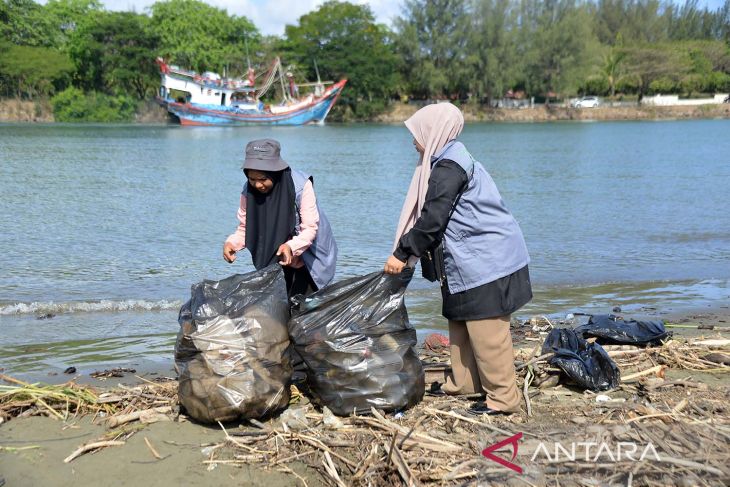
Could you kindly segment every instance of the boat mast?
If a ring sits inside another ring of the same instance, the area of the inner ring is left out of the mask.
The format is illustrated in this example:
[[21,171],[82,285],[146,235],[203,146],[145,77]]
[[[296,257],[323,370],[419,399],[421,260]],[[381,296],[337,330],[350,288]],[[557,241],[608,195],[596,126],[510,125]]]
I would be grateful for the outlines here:
[[313,59],[315,69],[317,77],[317,84],[322,84],[321,82],[320,73],[319,73],[317,64],[316,59]]
[[315,96],[319,97],[320,96],[321,96],[324,90],[324,86],[321,81],[320,74],[318,68],[317,63],[315,58],[313,58],[314,65],[317,77],[317,83],[315,86]]
[[282,65],[279,57],[277,57],[277,59],[279,74],[280,84],[281,82],[282,93],[284,101],[291,101],[290,97],[289,97],[285,88],[284,81],[284,74]]
[[244,38],[246,53],[247,63],[247,67],[249,71],[251,68],[250,58],[249,53],[249,49],[246,32],[244,30]]

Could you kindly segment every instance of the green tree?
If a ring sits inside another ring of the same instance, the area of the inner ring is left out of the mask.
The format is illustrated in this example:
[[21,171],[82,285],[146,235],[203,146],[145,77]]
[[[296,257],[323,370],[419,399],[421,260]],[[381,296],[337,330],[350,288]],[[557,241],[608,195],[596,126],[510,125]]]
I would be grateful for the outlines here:
[[52,94],[57,86],[61,86],[69,82],[73,67],[72,63],[66,55],[56,50],[42,47],[12,45],[0,43],[0,75],[7,90],[11,90],[19,98],[25,97],[31,99],[36,96]]
[[672,10],[663,8],[661,0],[599,0],[591,7],[595,24],[595,32],[601,42],[605,44],[614,44],[619,34],[627,44],[663,42],[668,39],[668,32],[672,17]]
[[389,44],[388,33],[384,26],[376,24],[372,12],[368,6],[330,0],[314,11],[300,17],[298,25],[286,25],[286,49],[310,79],[316,76],[313,64],[316,60],[321,76],[335,80],[345,77],[349,80],[336,109],[349,108],[357,118],[368,117],[384,108],[388,99],[396,90],[398,79],[396,57]]
[[611,46],[603,56],[603,63],[601,67],[601,73],[606,82],[609,94],[611,97],[615,97],[616,86],[622,75],[623,62],[626,56],[626,52]]
[[199,0],[169,0],[155,3],[151,6],[152,20],[152,29],[160,38],[159,52],[167,61],[199,71],[214,70],[220,72],[231,69],[231,65],[238,67],[236,71],[240,74],[241,67],[245,65],[246,41],[252,53],[258,49],[260,35],[254,24],[244,17],[229,16],[225,10],[213,7]]
[[[467,45],[471,23],[469,4],[463,0],[406,0],[403,10],[403,15],[395,20],[397,53],[402,57],[404,77],[407,81],[409,91],[417,98],[464,96],[469,91],[471,71],[467,61]],[[476,64],[484,61],[475,59]]]
[[501,98],[514,82],[518,72],[522,67],[519,63],[516,43],[517,13],[511,0],[476,0],[474,4],[473,23],[468,42],[469,62],[471,69],[469,75],[471,91],[475,94],[478,100],[485,98],[489,105],[494,98]]
[[155,54],[158,44],[158,38],[150,29],[150,20],[147,16],[129,12],[104,12],[96,15],[94,22],[83,23],[74,32],[70,45],[70,53],[76,65],[79,84],[86,90],[120,94],[132,94],[141,100],[153,92],[158,80],[158,72],[155,62]]
[[586,6],[573,0],[552,0],[544,2],[529,0],[523,2],[521,14],[522,25],[523,53],[526,63],[524,84],[532,94],[547,94],[551,92],[558,94],[574,94],[588,76],[599,57],[599,45],[591,28],[591,19]]
[[725,0],[723,5],[717,12],[715,18],[715,36],[717,39],[724,40],[730,47],[730,0]]
[[54,47],[58,46],[62,43],[61,33],[52,17],[46,14],[44,7],[31,0],[2,0],[2,15],[5,19],[0,27],[4,39],[16,45],[31,46]]
[[122,95],[110,96],[93,92],[86,94],[77,88],[70,87],[51,98],[55,120],[62,122],[128,122],[133,121],[136,105],[133,99]]
[[7,27],[9,26],[10,18],[10,14],[9,7],[5,0],[0,2],[0,33],[4,39],[7,34]]
[[715,34],[714,30],[715,16],[707,7],[700,9],[698,0],[687,0],[681,5],[668,4],[666,7],[669,22],[668,33],[669,38],[673,40],[687,40],[712,39]]
[[93,22],[96,18],[95,14],[103,11],[103,6],[100,0],[49,0],[45,6],[44,11],[45,16],[51,21],[58,35],[60,46],[66,46],[74,32],[83,25],[88,22]]
[[626,62],[628,74],[636,80],[639,100],[650,91],[651,84],[657,81],[661,81],[661,86],[665,87],[669,84],[677,84],[685,75],[689,74],[691,67],[688,58],[676,50],[665,45],[644,45],[626,48]]

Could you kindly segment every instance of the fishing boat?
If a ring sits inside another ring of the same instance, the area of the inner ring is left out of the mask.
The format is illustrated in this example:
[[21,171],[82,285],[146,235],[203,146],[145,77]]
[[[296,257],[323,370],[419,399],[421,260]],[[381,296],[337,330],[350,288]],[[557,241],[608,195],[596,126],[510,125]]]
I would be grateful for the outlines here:
[[[281,61],[277,56],[267,71],[257,77],[253,68],[249,67],[246,78],[226,78],[212,72],[205,72],[201,74],[168,64],[161,58],[157,58],[161,76],[161,84],[157,101],[184,125],[219,126],[263,124],[280,125],[299,125],[323,123],[340,95],[347,81],[343,79],[338,82],[320,81],[309,83],[296,83],[292,74],[284,71]],[[275,85],[278,80],[281,88],[281,101],[278,105],[265,103],[261,100]],[[309,94],[300,95],[300,88],[313,88]],[[256,87],[260,77],[261,83]]]

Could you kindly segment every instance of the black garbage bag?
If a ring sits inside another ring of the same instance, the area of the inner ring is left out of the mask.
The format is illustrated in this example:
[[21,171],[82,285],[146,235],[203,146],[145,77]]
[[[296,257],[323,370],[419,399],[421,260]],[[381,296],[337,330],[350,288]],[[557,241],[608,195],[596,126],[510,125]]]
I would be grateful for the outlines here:
[[581,334],[583,338],[596,337],[599,344],[607,344],[652,345],[661,345],[662,341],[670,337],[671,333],[666,331],[663,320],[625,320],[614,315],[591,315],[587,324],[576,327],[574,331]]
[[175,362],[179,377],[179,401],[191,417],[202,422],[230,421],[241,418],[262,418],[287,407],[290,395],[288,383],[291,377],[290,359],[287,351],[289,344],[287,325],[290,311],[282,267],[276,264],[259,271],[234,275],[220,281],[205,280],[192,286],[191,299],[182,306],[179,316],[180,329],[175,346]]
[[295,351],[306,364],[307,384],[315,401],[338,415],[344,416],[354,413],[368,413],[372,406],[388,412],[414,406],[422,399],[425,388],[425,377],[421,362],[415,350],[417,342],[416,331],[410,324],[403,298],[407,286],[413,275],[413,269],[406,269],[399,275],[389,275],[379,272],[338,282],[307,297],[298,296],[293,299],[292,318],[289,323],[289,333]]
[[549,360],[549,364],[559,367],[565,374],[582,387],[595,391],[612,389],[619,386],[620,380],[620,372],[614,361],[609,357],[604,349],[598,343],[589,343],[572,329],[557,329],[552,330],[546,338],[542,348],[542,354],[554,352],[554,356]]

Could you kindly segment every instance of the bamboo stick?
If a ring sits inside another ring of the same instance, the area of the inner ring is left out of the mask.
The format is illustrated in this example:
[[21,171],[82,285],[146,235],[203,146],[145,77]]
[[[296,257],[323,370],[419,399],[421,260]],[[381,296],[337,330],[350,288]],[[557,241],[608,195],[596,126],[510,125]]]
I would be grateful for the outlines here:
[[84,445],[76,450],[70,455],[64,459],[64,463],[69,463],[78,457],[89,451],[101,448],[112,446],[121,446],[126,443],[123,441],[101,441],[99,442],[95,442]]

